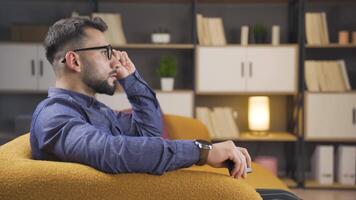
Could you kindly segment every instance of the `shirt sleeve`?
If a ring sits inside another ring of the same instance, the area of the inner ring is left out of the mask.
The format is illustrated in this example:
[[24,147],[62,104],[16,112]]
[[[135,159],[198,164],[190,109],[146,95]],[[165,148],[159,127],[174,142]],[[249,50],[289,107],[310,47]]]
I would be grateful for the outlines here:
[[190,166],[197,162],[199,157],[199,150],[191,140],[182,140],[178,141],[166,140],[159,137],[148,137],[142,136],[138,137],[121,135],[115,136],[98,129],[86,122],[85,117],[78,112],[77,108],[64,100],[45,107],[38,115],[34,122],[34,126],[31,132],[35,137],[39,149],[47,155],[52,155],[58,160],[81,163],[91,166],[99,170],[109,173],[144,172],[155,174],[161,174],[168,171]]
[[123,79],[119,80],[119,82],[122,86],[132,107],[132,113],[122,112],[117,112],[116,115],[118,122],[120,126],[124,131],[124,133],[133,136],[150,136],[157,137],[161,136],[163,126],[161,109],[155,93],[141,77],[136,69],[134,73]]

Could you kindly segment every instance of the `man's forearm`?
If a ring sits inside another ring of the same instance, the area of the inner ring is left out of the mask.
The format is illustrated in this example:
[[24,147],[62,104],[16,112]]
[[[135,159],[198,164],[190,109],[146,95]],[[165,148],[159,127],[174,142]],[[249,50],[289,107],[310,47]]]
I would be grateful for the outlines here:
[[120,80],[120,83],[123,87],[132,106],[133,112],[130,121],[131,126],[129,132],[134,135],[147,136],[161,136],[162,132],[162,119],[160,106],[155,94],[155,93],[148,85],[140,76],[137,70],[135,73],[129,76],[124,79]]

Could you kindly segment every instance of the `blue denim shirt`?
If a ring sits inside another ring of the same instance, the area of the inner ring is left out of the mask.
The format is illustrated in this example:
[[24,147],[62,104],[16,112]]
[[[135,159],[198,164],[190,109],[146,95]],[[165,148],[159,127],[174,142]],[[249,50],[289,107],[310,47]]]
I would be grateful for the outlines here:
[[132,113],[115,112],[102,103],[91,97],[72,91],[56,88],[50,88],[48,97],[39,104],[32,117],[30,140],[33,158],[43,160],[55,160],[80,163],[89,165],[99,170],[109,173],[144,172],[155,174],[161,174],[168,171],[191,166],[199,160],[199,151],[193,141],[187,140],[167,140],[160,137],[162,133],[162,123],[160,107],[154,93],[137,72],[119,81],[125,91],[133,109]]

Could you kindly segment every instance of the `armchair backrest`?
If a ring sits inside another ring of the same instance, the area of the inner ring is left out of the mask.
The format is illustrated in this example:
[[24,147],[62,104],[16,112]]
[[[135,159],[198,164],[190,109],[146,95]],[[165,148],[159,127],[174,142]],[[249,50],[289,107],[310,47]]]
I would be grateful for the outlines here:
[[191,118],[181,116],[173,115],[169,115],[165,114],[164,117],[164,121],[166,130],[168,133],[170,139],[180,139],[184,140],[195,139],[201,139],[211,141],[208,130],[204,124],[198,120]]

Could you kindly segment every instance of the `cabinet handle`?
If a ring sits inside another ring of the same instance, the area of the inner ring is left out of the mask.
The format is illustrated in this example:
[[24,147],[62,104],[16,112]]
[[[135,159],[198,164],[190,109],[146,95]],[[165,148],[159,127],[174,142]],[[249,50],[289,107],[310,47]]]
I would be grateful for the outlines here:
[[35,76],[35,62],[32,58],[31,63],[31,72],[32,76]]
[[253,68],[252,63],[253,62],[249,62],[249,76],[252,77],[253,75],[252,66]]
[[241,77],[244,77],[244,62],[241,62]]
[[44,61],[40,60],[40,76],[43,76],[43,62]]
[[354,126],[356,123],[356,110],[354,107],[353,110],[353,115],[352,113],[353,117],[352,116],[353,120],[352,118],[353,122]]

